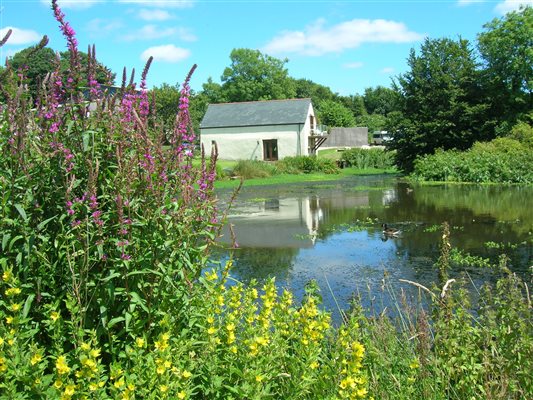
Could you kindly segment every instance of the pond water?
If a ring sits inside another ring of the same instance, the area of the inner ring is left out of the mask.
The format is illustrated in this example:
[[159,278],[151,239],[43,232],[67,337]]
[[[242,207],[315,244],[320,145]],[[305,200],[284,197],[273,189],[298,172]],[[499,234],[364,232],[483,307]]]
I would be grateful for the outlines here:
[[[533,251],[533,187],[480,186],[474,185],[439,185],[427,186],[413,185],[397,177],[382,175],[349,178],[332,182],[292,184],[288,185],[243,188],[228,215],[228,222],[233,225],[238,247],[233,253],[234,265],[231,275],[238,280],[246,282],[253,278],[260,280],[275,276],[278,286],[290,288],[299,299],[303,296],[305,285],[311,280],[316,280],[321,290],[324,306],[333,312],[335,318],[339,318],[339,310],[346,310],[355,294],[360,297],[364,306],[381,309],[392,306],[391,297],[402,292],[409,296],[418,295],[416,287],[398,280],[407,279],[428,286],[437,279],[435,264],[439,254],[440,226],[445,220],[450,224],[452,246],[464,254],[496,260],[503,251],[510,257],[510,267],[524,277],[529,276]],[[469,280],[477,286],[492,278],[494,273],[489,267],[457,265],[450,275],[454,276],[466,271]],[[398,237],[385,237],[382,232],[382,222],[402,231]],[[231,195],[230,191],[220,191],[218,194],[222,209]],[[223,261],[229,257],[229,250],[222,249],[213,256]],[[231,243],[231,233],[227,229],[222,236],[222,242]]]

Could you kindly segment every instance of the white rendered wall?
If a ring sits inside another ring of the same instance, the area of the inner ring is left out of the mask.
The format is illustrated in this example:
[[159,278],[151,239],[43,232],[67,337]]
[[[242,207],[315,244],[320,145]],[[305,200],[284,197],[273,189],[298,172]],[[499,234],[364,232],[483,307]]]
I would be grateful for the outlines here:
[[[243,159],[256,160],[263,160],[263,140],[277,140],[278,154],[278,160],[288,156],[307,155],[307,136],[303,131],[299,133],[303,125],[281,125],[279,126],[239,127],[229,128],[215,128],[201,129],[201,142],[206,150],[206,152],[210,151],[212,140],[217,142],[219,158],[225,160],[239,160]],[[298,155],[298,137],[300,134],[300,152]]]

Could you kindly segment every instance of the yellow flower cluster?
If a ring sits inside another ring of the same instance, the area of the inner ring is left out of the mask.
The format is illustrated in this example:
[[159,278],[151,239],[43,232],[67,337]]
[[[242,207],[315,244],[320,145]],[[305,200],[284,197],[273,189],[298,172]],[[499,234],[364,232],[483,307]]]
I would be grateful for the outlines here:
[[360,399],[365,397],[367,393],[367,382],[366,378],[362,372],[362,362],[365,350],[364,346],[359,342],[350,337],[348,330],[341,328],[339,341],[343,350],[343,355],[339,361],[344,366],[341,372],[341,376],[338,393],[341,399]]
[[168,332],[166,333],[161,334],[159,340],[154,343],[156,350],[160,351],[164,351],[165,350],[169,347],[169,343],[170,335]]
[[55,365],[57,374],[59,375],[63,375],[68,374],[71,370],[67,363],[66,357],[67,356],[63,355],[58,357],[57,357]]
[[100,353],[100,349],[96,348],[91,348],[91,344],[84,342],[80,346],[81,353],[79,357],[81,368],[80,370],[76,371],[76,377],[79,378],[85,377],[86,378],[92,378],[98,374],[98,370]]

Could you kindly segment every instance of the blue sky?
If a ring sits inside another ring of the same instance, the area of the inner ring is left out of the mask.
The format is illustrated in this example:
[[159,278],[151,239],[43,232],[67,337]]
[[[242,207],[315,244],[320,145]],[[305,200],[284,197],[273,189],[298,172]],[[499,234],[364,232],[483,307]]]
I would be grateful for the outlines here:
[[[141,72],[148,55],[155,57],[148,78],[149,87],[164,83],[175,84],[183,80],[192,64],[199,64],[190,86],[197,91],[210,76],[218,83],[222,72],[230,63],[229,54],[233,48],[253,48],[282,59],[287,58],[289,74],[296,78],[305,78],[324,85],[343,95],[362,94],[365,88],[380,85],[389,86],[393,77],[407,70],[406,60],[411,48],[418,49],[424,38],[460,37],[474,41],[486,23],[524,4],[533,5],[533,1],[499,0],[414,0],[408,1],[381,0],[375,1],[261,0],[60,0],[59,4],[77,34],[80,50],[86,51],[88,45],[96,44],[97,59],[117,73],[117,82],[121,79],[123,67]],[[45,34],[50,38],[49,46],[58,51],[66,50],[66,44],[59,31],[48,0],[0,0],[0,37],[11,27],[13,35],[0,52],[1,60],[35,43]]]

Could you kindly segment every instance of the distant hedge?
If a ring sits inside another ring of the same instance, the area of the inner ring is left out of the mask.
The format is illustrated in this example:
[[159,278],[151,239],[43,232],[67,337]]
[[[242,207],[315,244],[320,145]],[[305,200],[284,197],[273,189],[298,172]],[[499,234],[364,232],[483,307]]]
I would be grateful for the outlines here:
[[482,143],[476,143],[470,150],[463,152],[453,150],[445,151],[439,150],[434,154],[421,157],[416,160],[412,176],[416,179],[428,181],[468,182],[483,183],[512,183],[529,184],[533,183],[533,147],[527,143],[522,143],[517,140],[509,138],[499,138],[490,142]]

